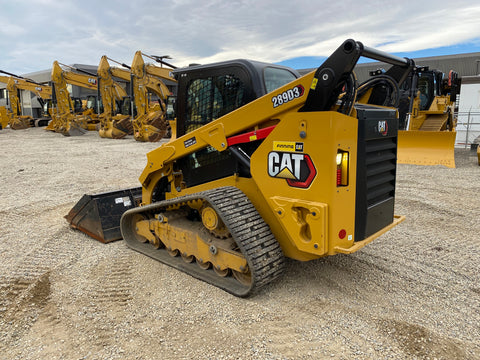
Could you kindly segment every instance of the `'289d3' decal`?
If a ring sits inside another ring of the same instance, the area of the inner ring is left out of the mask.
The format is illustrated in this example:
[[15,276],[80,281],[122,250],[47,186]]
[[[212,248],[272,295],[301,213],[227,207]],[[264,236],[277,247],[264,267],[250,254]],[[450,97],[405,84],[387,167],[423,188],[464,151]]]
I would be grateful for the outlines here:
[[312,160],[308,154],[287,152],[279,152],[273,151],[268,154],[268,173],[270,177],[286,179],[288,185],[293,187],[308,188],[312,182],[316,175],[316,170]]
[[279,94],[272,97],[273,107],[275,108],[281,105],[288,103],[288,102],[300,97],[303,96],[305,91],[303,86],[302,85],[298,85],[293,88],[285,91]]

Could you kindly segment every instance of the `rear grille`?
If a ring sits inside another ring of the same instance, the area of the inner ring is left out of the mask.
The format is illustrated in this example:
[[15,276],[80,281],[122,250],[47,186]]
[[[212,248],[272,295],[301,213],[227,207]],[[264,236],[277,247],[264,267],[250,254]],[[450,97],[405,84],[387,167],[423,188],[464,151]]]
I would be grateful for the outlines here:
[[[364,107],[357,108],[358,120],[357,172],[356,197],[355,241],[360,241],[373,234],[393,222],[396,173],[396,162],[398,121],[395,110]],[[386,131],[379,130],[381,123],[386,123]]]
[[396,153],[396,147],[395,138],[386,138],[382,139],[375,139],[367,141],[366,152],[366,159],[365,163],[366,169],[367,206],[369,207],[379,203],[389,198],[394,197],[395,185]]

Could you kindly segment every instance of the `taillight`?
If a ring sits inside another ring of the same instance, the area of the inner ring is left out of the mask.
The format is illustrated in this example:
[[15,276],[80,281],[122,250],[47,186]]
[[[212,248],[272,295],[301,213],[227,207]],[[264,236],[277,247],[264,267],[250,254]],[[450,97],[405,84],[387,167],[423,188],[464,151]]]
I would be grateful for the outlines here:
[[337,187],[344,186],[348,186],[348,184],[349,152],[345,151],[339,149],[337,152],[336,159],[336,183]]

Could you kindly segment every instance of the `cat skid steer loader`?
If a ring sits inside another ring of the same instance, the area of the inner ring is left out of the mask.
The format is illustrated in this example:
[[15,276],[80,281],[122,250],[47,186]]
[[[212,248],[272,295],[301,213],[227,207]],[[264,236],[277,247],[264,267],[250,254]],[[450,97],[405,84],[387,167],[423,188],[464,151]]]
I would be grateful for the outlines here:
[[375,104],[357,101],[357,84],[352,70],[361,56],[393,64],[398,69],[402,82],[414,66],[413,61],[369,48],[353,40],[347,40],[315,71],[300,78],[292,71],[278,66],[241,60],[174,70],[178,82],[177,109],[177,137],[147,154],[147,164],[140,177],[141,187],[82,197],[66,217],[71,225],[102,241],[122,237],[131,248],[238,296],[248,296],[277,278],[284,268],[284,257],[305,261],[340,253],[350,255],[400,223],[405,217],[394,215],[398,119],[396,86],[387,91],[389,99],[380,99],[390,84],[373,85]]

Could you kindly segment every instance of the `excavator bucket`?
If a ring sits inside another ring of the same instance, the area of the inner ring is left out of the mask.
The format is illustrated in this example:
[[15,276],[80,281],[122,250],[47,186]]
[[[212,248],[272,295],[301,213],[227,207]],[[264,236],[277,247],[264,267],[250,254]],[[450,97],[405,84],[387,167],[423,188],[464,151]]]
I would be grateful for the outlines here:
[[141,125],[138,131],[134,132],[134,136],[135,140],[145,142],[157,142],[166,136],[168,126],[167,122],[164,118],[163,112],[159,111],[155,111],[142,116],[140,120],[138,118],[137,120]]
[[99,129],[99,133],[100,137],[104,138],[119,139],[124,138],[127,134],[127,132],[122,131],[116,128],[111,120],[107,122],[102,125],[104,126]]
[[78,136],[83,135],[89,131],[79,126],[76,126],[76,124],[71,124],[67,126],[61,132],[61,133],[66,136]]
[[128,115],[116,115],[113,119],[113,127],[116,129],[129,135],[133,135],[133,127],[131,119],[132,118]]
[[428,165],[442,165],[451,168],[455,168],[454,149],[456,135],[456,131],[432,131],[411,130],[407,131],[398,131],[397,162],[401,164]]
[[125,211],[138,206],[141,201],[142,187],[133,188],[91,195],[85,194],[70,211],[65,217],[70,224],[71,227],[77,229],[102,242],[106,243],[121,239],[122,237],[120,229],[120,219]]
[[14,117],[10,123],[10,128],[14,130],[21,130],[25,129],[30,128],[33,121],[33,118],[29,116],[17,116],[19,117]]
[[76,116],[73,118],[69,118],[62,121],[64,123],[59,127],[59,132],[66,136],[78,136],[83,135],[88,132],[87,125],[87,117],[83,116]]
[[133,135],[133,127],[130,116],[126,115],[116,115],[113,119],[108,121],[104,122],[103,127],[99,131],[99,135],[103,138],[121,139],[128,135]]

